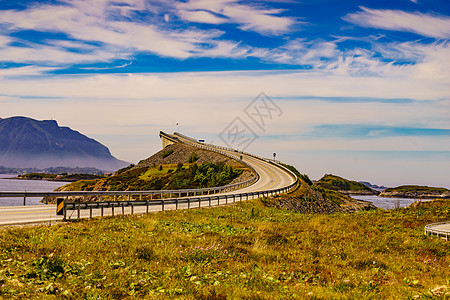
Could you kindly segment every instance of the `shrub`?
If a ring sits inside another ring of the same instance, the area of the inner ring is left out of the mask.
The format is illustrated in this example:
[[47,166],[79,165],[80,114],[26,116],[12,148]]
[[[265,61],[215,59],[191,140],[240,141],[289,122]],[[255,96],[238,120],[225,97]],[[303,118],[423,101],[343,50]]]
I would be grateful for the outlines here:
[[174,151],[173,149],[169,149],[171,150],[164,151],[161,155],[162,158],[165,158],[172,154]]
[[199,157],[198,157],[197,153],[193,152],[188,159],[188,161],[189,163],[193,163],[197,161]]

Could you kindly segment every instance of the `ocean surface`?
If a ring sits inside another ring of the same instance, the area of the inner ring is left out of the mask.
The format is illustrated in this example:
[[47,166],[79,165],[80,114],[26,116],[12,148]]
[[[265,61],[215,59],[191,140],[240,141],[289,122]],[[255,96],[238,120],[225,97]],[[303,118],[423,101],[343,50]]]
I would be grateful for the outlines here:
[[[61,182],[38,180],[26,180],[10,179],[18,176],[15,174],[0,174],[0,191],[52,191],[58,187],[65,185],[68,182]],[[0,198],[0,206],[18,206],[23,205],[23,198]],[[35,198],[30,198],[26,197],[26,205],[33,205],[40,204],[41,197]]]
[[[373,203],[376,207],[386,209],[392,209],[402,207],[406,207],[413,203],[417,201],[419,201],[419,199],[404,198],[392,198],[373,196],[355,195],[357,196],[352,196],[352,198],[360,200],[368,201]],[[432,199],[423,199],[420,201],[429,201]]]

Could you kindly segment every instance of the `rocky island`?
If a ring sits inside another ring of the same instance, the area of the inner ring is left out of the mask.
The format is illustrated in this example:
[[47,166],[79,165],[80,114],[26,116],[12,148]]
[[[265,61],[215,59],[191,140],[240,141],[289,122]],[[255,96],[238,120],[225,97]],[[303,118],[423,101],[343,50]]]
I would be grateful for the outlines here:
[[437,187],[433,187],[413,185],[406,185],[393,188],[388,188],[379,194],[380,197],[394,197],[403,198],[426,199],[432,199],[439,198],[443,199],[446,198],[450,198],[450,190],[445,188]]

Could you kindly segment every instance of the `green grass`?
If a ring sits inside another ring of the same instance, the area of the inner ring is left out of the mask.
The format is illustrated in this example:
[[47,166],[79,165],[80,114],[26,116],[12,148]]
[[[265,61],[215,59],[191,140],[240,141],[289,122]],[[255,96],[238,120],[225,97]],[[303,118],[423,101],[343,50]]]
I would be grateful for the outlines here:
[[140,179],[145,180],[150,180],[152,176],[158,176],[163,175],[169,173],[169,170],[175,171],[177,169],[177,165],[175,164],[163,164],[165,165],[161,165],[161,169],[160,171],[160,166],[156,166],[148,168],[149,169],[139,176]]
[[257,199],[235,205],[205,209],[169,211],[142,216],[129,216],[81,221],[75,223],[17,228],[5,228],[0,231],[0,298],[91,299],[278,299],[308,298],[321,299],[445,299],[437,294],[448,288],[450,277],[450,243],[437,238],[424,236],[422,227],[426,224],[450,219],[450,206],[448,202],[434,203],[424,207],[386,211],[382,210],[352,214],[319,215],[297,214],[289,211],[266,207]]

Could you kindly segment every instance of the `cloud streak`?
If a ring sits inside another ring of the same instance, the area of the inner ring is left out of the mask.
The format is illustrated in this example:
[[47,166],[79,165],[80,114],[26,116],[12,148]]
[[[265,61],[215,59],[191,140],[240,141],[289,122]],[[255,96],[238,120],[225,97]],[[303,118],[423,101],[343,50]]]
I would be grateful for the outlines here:
[[450,17],[431,14],[427,14],[419,12],[407,12],[399,10],[381,9],[371,9],[364,7],[360,7],[361,11],[359,12],[348,14],[342,18],[351,23],[364,27],[368,27],[389,30],[412,32],[423,36],[441,39],[450,39]]

